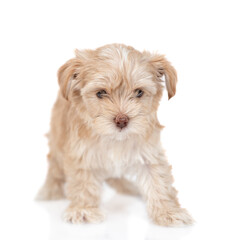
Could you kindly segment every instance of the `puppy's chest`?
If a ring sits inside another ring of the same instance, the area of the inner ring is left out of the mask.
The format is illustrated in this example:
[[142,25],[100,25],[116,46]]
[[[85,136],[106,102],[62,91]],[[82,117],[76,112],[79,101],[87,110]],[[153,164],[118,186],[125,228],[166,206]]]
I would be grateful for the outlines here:
[[131,142],[122,143],[124,142],[118,142],[114,143],[114,142],[109,143],[103,142],[97,143],[94,147],[89,149],[88,159],[87,159],[93,169],[100,169],[104,170],[107,174],[108,176],[113,177],[119,177],[124,174],[135,164],[143,162],[143,159],[141,155],[141,151],[139,147],[133,143]]

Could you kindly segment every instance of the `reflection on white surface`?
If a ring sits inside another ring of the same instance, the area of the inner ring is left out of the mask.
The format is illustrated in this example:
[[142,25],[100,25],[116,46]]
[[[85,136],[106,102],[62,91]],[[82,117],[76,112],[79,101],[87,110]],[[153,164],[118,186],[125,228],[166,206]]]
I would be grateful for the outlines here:
[[181,239],[189,234],[193,227],[171,228],[157,226],[152,223],[147,216],[144,203],[141,199],[133,197],[115,194],[109,189],[107,188],[104,192],[102,207],[106,214],[106,219],[101,224],[90,224],[74,225],[62,222],[62,216],[63,212],[68,204],[68,201],[64,200],[60,201],[42,202],[37,202],[35,205],[40,208],[44,209],[49,215],[49,239],[53,240],[61,239],[68,240],[80,239],[78,240],[87,239],[95,240],[94,239],[102,240],[101,239],[107,240],[109,239],[122,240],[158,240],[162,239],[175,240]]

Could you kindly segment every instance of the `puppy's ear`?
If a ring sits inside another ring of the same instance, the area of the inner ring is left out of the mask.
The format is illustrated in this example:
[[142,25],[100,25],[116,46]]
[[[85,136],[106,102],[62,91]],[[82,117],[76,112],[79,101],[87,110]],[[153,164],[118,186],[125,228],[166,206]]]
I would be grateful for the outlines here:
[[70,90],[72,81],[76,80],[76,79],[78,75],[78,71],[81,64],[80,61],[75,58],[68,60],[65,64],[60,67],[58,71],[58,81],[62,95],[67,101]]
[[163,75],[165,76],[165,80],[166,86],[168,93],[168,99],[172,98],[175,95],[176,91],[177,78],[177,74],[175,69],[165,57],[164,55],[154,54],[149,54],[150,58],[150,64],[152,65],[156,72],[158,78],[162,77]]

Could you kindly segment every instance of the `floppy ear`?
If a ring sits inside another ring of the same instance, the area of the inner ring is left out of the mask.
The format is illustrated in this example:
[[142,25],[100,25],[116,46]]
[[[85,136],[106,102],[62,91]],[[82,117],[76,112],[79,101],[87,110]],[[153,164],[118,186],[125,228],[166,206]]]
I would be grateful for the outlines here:
[[72,81],[76,79],[78,74],[78,72],[77,72],[80,65],[80,62],[75,58],[68,60],[65,64],[60,67],[58,71],[58,81],[62,95],[67,101],[70,90]]
[[150,62],[156,71],[157,77],[162,77],[163,75],[165,76],[165,80],[166,86],[168,93],[168,97],[169,99],[173,97],[175,95],[176,91],[177,78],[177,74],[175,69],[170,63],[164,56],[165,55],[154,54],[150,54]]

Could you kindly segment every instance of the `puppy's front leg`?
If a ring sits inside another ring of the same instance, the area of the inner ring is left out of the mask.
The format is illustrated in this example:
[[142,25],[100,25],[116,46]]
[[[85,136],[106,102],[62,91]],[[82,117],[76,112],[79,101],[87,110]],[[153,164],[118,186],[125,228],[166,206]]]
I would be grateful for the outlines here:
[[155,223],[165,226],[177,226],[185,224],[192,224],[193,220],[186,210],[180,207],[180,205],[176,196],[178,192],[172,187],[173,179],[171,172],[171,166],[169,166],[167,161],[164,156],[163,156],[155,160],[153,164],[147,162],[145,165],[140,166],[140,170],[138,176],[138,182],[143,195],[146,200],[147,204],[148,213]]
[[69,222],[76,223],[89,222],[93,223],[103,221],[103,215],[98,208],[100,200],[101,187],[101,183],[99,179],[94,175],[92,171],[88,170],[80,169],[75,169],[67,171],[66,175],[66,182],[67,180],[66,189],[66,193],[67,197],[71,202],[64,215],[64,219]]

